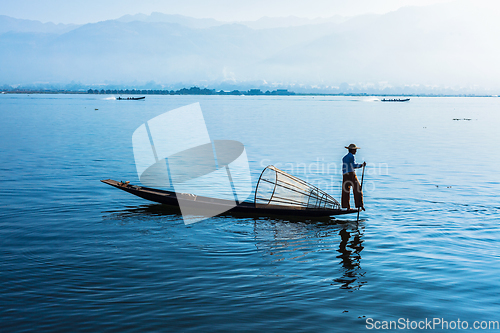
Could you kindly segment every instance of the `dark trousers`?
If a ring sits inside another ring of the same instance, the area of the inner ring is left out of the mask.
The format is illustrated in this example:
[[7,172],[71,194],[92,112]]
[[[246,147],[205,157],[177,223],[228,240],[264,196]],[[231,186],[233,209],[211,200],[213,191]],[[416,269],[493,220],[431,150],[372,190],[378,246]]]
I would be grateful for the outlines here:
[[357,177],[355,172],[350,172],[343,175],[342,191],[341,200],[341,204],[342,208],[350,209],[350,192],[352,186],[353,191],[355,206],[357,208],[363,207],[363,196],[360,184]]

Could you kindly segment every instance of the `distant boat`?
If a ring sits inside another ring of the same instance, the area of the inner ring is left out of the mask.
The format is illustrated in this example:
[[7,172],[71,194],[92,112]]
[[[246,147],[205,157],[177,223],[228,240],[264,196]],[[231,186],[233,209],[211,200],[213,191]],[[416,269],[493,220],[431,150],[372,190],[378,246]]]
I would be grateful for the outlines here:
[[405,102],[410,101],[410,98],[402,99],[385,99],[385,98],[380,101],[385,102]]
[[126,98],[118,97],[117,100],[141,100],[145,99],[145,95],[144,97],[128,97]]

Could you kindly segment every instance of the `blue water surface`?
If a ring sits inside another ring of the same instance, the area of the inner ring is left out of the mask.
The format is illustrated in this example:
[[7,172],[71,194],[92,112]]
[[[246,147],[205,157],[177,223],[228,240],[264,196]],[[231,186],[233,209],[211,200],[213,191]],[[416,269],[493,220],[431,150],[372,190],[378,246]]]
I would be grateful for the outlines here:
[[[500,167],[500,98],[411,98],[410,103],[384,103],[372,97],[276,96],[147,96],[144,101],[117,101],[109,95],[49,95],[0,94],[0,286],[1,332],[45,331],[188,332],[268,332],[345,332],[368,331],[367,320],[381,321],[441,319],[467,321],[470,329],[474,321],[500,321],[499,199]],[[361,147],[356,160],[368,162],[364,182],[366,212],[362,212],[359,225],[353,215],[327,219],[256,217],[224,215],[186,226],[179,212],[144,200],[101,183],[100,179],[128,180],[139,185],[134,162],[131,137],[135,129],[148,120],[167,111],[199,101],[212,140],[237,140],[245,144],[254,184],[263,168],[271,163],[314,184],[340,199],[340,161],[349,142]]]

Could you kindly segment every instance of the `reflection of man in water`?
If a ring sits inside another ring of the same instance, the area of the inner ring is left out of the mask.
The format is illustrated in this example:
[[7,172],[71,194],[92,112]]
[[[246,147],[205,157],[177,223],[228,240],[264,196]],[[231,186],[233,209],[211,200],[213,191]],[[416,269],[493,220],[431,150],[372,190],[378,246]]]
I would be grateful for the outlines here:
[[342,208],[350,209],[350,190],[353,186],[353,193],[354,197],[355,207],[364,210],[363,197],[362,190],[354,169],[360,168],[365,166],[366,162],[359,164],[355,163],[355,156],[354,156],[359,148],[354,144],[350,144],[349,147],[344,147],[350,151],[343,157],[342,162],[343,178],[342,189],[341,204]]
[[341,254],[336,257],[342,260],[342,265],[344,269],[343,276],[334,280],[335,282],[342,283],[341,289],[358,289],[367,282],[357,280],[365,274],[360,271],[360,261],[361,257],[360,252],[363,250],[362,241],[358,230],[358,234],[355,234],[351,242],[349,242],[351,236],[350,232],[343,228],[339,233],[341,240],[338,251]]
[[347,269],[351,269],[355,267],[350,257],[352,251],[348,250],[347,247],[348,242],[350,237],[350,233],[345,229],[341,229],[339,233],[341,237],[341,241],[339,247],[339,252],[342,254],[339,256],[342,260],[342,263],[343,267]]

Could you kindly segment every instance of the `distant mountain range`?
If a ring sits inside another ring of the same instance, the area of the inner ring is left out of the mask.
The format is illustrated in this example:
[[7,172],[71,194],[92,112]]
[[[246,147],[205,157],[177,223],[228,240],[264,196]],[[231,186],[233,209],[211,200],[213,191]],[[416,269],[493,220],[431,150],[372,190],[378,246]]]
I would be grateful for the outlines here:
[[461,0],[453,3],[422,7],[408,7],[383,15],[366,15],[350,18],[337,17],[313,20],[294,17],[282,18],[263,18],[257,21],[236,23],[157,13],[124,16],[119,19],[81,25],[68,25],[16,19],[0,15],[0,62],[2,66],[0,85],[59,84],[79,82],[83,85],[102,84],[112,85],[149,83],[164,87],[196,85],[210,88],[241,86],[247,88],[286,87],[298,92],[309,89],[344,91],[385,91],[398,88],[401,92],[415,92],[420,90],[447,89],[466,92],[499,89],[500,24],[494,12],[476,6],[468,7],[472,2]]
[[338,16],[327,18],[320,18],[312,19],[295,17],[295,16],[273,18],[275,17],[263,17],[255,21],[231,22],[224,22],[213,19],[200,19],[188,17],[180,15],[172,15],[154,12],[150,15],[141,14],[131,15],[126,15],[116,20],[123,22],[130,22],[134,21],[153,22],[176,23],[194,29],[203,29],[228,24],[236,23],[241,24],[253,29],[263,29],[280,28],[297,26],[312,25],[326,23],[340,23],[345,22],[349,18]]
[[0,15],[0,34],[8,32],[20,32],[43,33],[53,33],[60,34],[64,33],[77,28],[81,25],[71,24],[55,24],[50,22],[48,23],[42,23],[38,21],[31,20],[17,19],[4,15]]

